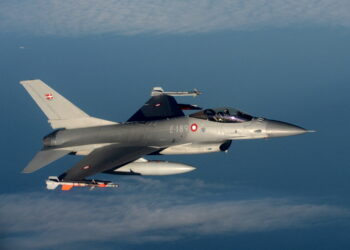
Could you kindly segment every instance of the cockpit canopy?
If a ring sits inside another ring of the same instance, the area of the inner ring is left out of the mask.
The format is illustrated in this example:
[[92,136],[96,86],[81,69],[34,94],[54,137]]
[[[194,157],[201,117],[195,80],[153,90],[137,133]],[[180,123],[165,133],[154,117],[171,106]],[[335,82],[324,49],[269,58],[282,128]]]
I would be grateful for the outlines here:
[[238,110],[233,108],[223,107],[225,108],[208,109],[198,112],[195,113],[190,115],[190,117],[207,120],[225,123],[238,123],[250,121],[254,118],[253,116],[249,115]]

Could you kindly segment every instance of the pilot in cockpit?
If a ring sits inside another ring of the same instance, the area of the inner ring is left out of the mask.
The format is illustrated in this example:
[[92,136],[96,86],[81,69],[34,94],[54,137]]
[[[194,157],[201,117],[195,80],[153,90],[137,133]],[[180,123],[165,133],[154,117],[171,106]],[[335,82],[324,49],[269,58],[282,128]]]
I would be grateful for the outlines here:
[[198,112],[194,114],[190,115],[190,117],[193,117],[201,119],[205,119],[211,121],[221,122],[226,123],[237,123],[249,121],[253,119],[253,117],[249,115],[234,109],[227,108],[224,108],[220,109],[207,109],[203,111]]
[[224,109],[223,111],[218,112],[216,116],[216,120],[220,122],[224,122],[228,120],[230,120],[230,114],[228,109]]

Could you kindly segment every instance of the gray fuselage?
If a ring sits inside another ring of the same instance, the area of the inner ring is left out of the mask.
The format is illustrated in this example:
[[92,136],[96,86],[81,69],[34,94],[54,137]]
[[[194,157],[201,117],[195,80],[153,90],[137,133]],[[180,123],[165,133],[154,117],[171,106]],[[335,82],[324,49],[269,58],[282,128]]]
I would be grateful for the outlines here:
[[[290,124],[260,118],[256,118],[250,121],[235,123],[224,123],[185,116],[186,117],[173,118],[164,120],[144,122],[130,122],[113,125],[94,127],[76,129],[58,130],[44,138],[44,144],[46,147],[63,148],[70,148],[76,151],[83,151],[82,146],[108,144],[121,144],[125,146],[148,146],[163,149],[170,148],[176,146],[185,145],[183,153],[187,153],[188,147],[197,147],[201,145],[220,145],[230,140],[253,139],[300,134],[306,132],[306,130]],[[217,151],[215,150],[199,150],[191,153],[206,153],[206,151]],[[181,153],[182,149],[176,152]]]

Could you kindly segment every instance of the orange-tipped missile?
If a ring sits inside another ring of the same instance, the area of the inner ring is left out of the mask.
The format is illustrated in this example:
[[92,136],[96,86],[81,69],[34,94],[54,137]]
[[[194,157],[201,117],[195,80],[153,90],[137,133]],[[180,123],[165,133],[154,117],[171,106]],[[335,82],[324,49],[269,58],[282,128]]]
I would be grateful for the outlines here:
[[97,188],[115,188],[119,187],[119,185],[111,182],[109,181],[91,180],[71,181],[63,181],[59,180],[59,178],[55,176],[50,176],[46,181],[47,189],[52,190],[56,189],[58,186],[62,186],[61,190],[65,191],[69,191],[70,190],[74,187],[90,187],[90,189]]

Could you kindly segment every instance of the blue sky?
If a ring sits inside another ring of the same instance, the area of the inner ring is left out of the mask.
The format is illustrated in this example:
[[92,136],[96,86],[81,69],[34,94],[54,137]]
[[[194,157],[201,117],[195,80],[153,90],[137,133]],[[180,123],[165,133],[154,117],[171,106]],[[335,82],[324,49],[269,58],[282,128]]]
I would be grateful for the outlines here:
[[[131,1],[106,1],[98,6],[96,1],[33,1],[8,1],[0,4],[0,94],[2,122],[1,158],[0,243],[4,249],[62,249],[94,248],[98,246],[102,249],[213,249],[233,249],[349,249],[350,212],[348,146],[350,58],[350,7],[348,1],[144,1],[141,5]],[[149,98],[150,89],[157,85],[169,90],[183,90],[200,89],[205,93],[197,98],[178,98],[182,102],[197,104],[204,107],[234,106],[254,115],[293,123],[319,132],[295,137],[233,142],[229,153],[183,156],[163,156],[159,158],[197,166],[197,170],[185,175],[161,177],[98,176],[122,184],[119,190],[75,190],[66,193],[45,191],[44,180],[50,175],[58,175],[78,161],[78,157],[68,156],[33,174],[25,175],[19,173],[41,146],[41,138],[51,131],[43,115],[18,82],[39,77],[91,115],[109,120],[124,121]]]

